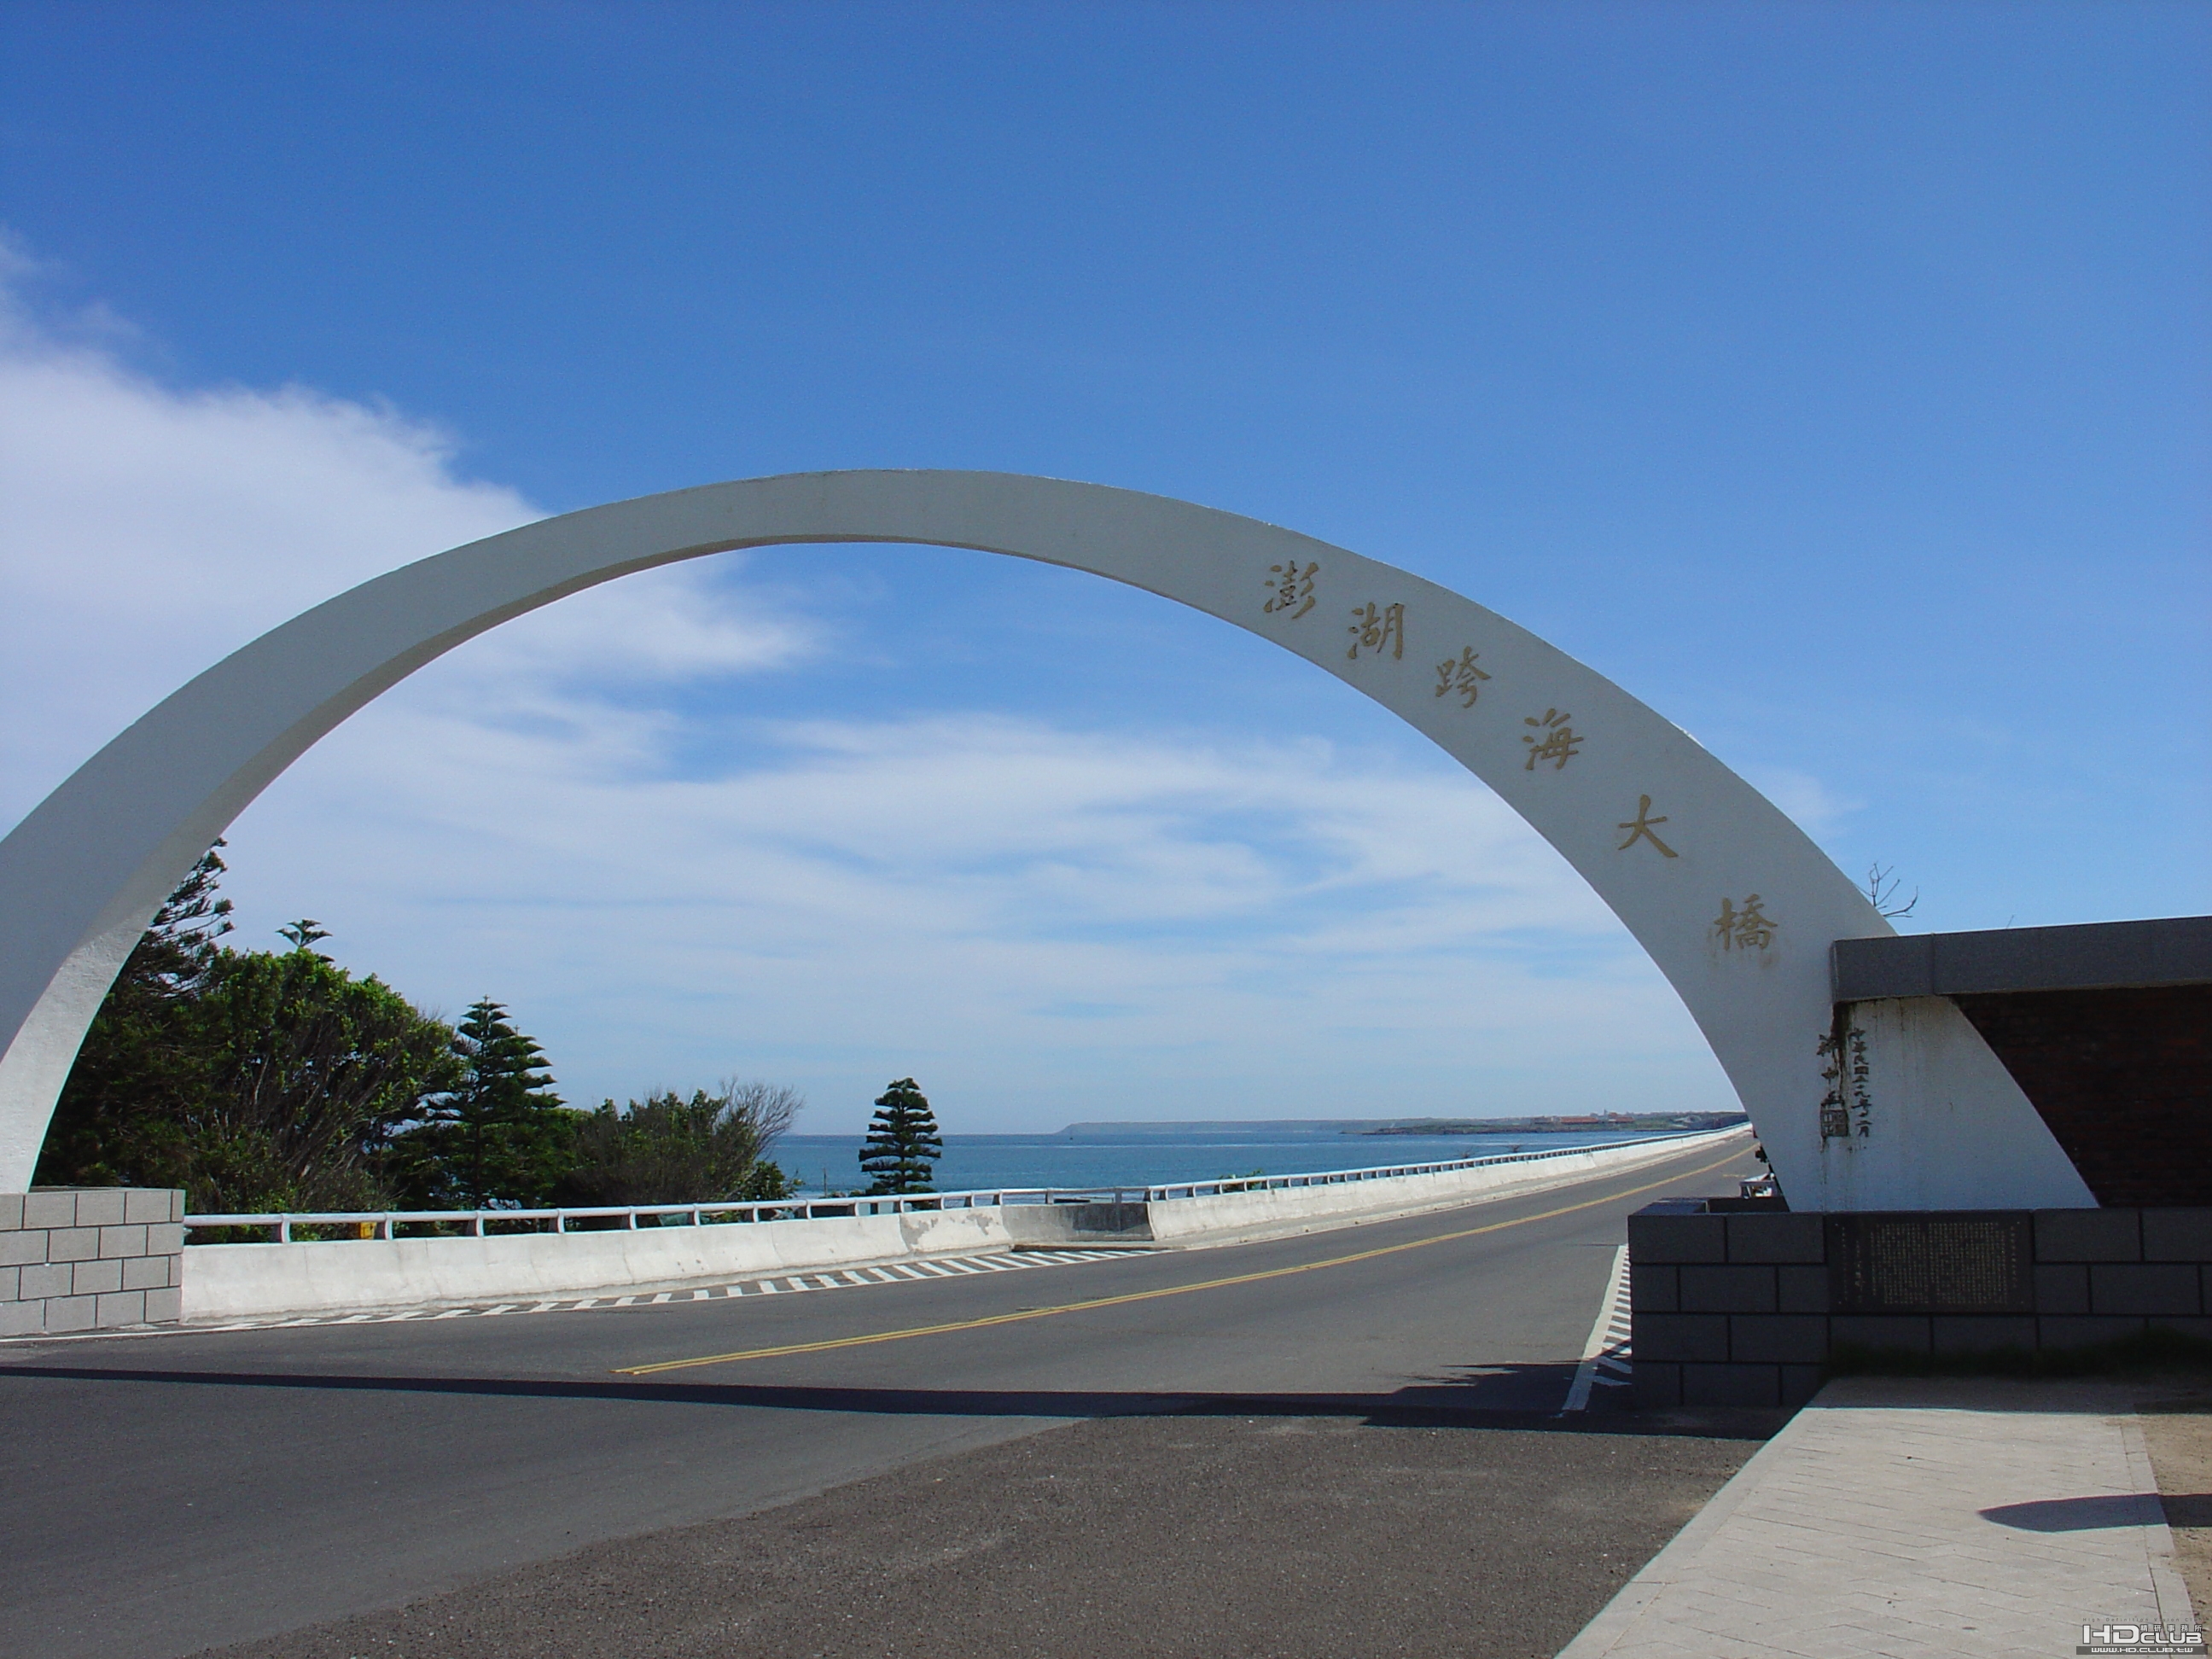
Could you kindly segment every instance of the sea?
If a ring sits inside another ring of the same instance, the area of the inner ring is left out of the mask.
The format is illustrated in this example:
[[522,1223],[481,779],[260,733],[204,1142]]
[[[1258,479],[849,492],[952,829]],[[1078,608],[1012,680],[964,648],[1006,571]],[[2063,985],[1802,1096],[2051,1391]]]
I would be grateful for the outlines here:
[[[1301,1132],[1268,1124],[1246,1130],[1210,1124],[1186,1133],[1163,1129],[1134,1133],[1110,1125],[1107,1133],[945,1135],[933,1186],[940,1191],[1015,1188],[1128,1188],[1240,1177],[1324,1172],[1596,1145],[1634,1138],[1643,1132],[1497,1134],[1362,1134],[1330,1129]],[[856,1191],[866,1184],[858,1167],[862,1136],[787,1134],[768,1154],[809,1194]]]

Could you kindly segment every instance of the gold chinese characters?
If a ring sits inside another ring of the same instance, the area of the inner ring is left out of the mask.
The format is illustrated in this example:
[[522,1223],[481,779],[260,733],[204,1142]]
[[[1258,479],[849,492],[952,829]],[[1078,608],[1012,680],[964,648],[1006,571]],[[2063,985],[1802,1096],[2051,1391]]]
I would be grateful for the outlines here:
[[1478,653],[1470,647],[1465,647],[1456,659],[1448,659],[1437,665],[1438,682],[1433,694],[1439,698],[1455,692],[1461,695],[1463,708],[1473,708],[1479,698],[1480,683],[1492,679],[1492,675],[1477,666]]
[[1656,832],[1652,826],[1669,822],[1665,815],[1650,817],[1651,798],[1646,794],[1640,796],[1636,814],[1632,820],[1619,823],[1616,827],[1630,832],[1627,839],[1619,844],[1617,850],[1626,851],[1639,840],[1647,840],[1666,859],[1674,859],[1679,856]]
[[1761,896],[1754,892],[1747,896],[1741,910],[1735,908],[1731,899],[1723,897],[1720,913],[1712,925],[1712,933],[1723,950],[1765,951],[1771,944],[1779,924],[1763,912]]
[[1380,610],[1371,600],[1364,605],[1352,607],[1352,614],[1355,620],[1347,628],[1353,638],[1346,654],[1347,659],[1357,660],[1363,647],[1378,654],[1388,647],[1394,659],[1402,659],[1404,647],[1403,618],[1404,605],[1395,603]]
[[1529,746],[1524,769],[1534,771],[1540,761],[1552,761],[1554,771],[1563,769],[1570,759],[1575,757],[1585,738],[1573,732],[1569,722],[1572,716],[1553,708],[1547,708],[1543,717],[1524,717],[1524,725],[1535,729],[1532,733],[1523,733],[1522,741]]
[[1317,562],[1310,562],[1301,567],[1296,561],[1270,566],[1267,584],[1272,594],[1263,609],[1268,614],[1288,611],[1291,620],[1301,618],[1313,609],[1316,603],[1315,580],[1319,568]]

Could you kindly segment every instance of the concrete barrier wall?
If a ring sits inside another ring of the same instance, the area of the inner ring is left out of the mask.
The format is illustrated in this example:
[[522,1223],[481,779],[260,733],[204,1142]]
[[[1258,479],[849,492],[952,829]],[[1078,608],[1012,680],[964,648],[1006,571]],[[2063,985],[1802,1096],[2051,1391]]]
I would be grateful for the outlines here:
[[185,1253],[183,1316],[204,1321],[455,1303],[537,1299],[696,1280],[737,1279],[927,1256],[1102,1242],[1199,1244],[1275,1237],[1574,1183],[1595,1175],[1633,1170],[1747,1130],[1685,1137],[1662,1145],[1598,1149],[1554,1158],[1427,1175],[1121,1206],[1017,1206],[872,1216],[556,1234],[191,1246]]
[[1018,1247],[1048,1248],[1108,1244],[1146,1245],[1154,1242],[1152,1218],[1164,1206],[1138,1202],[1034,1204],[1008,1206],[1000,1212],[1011,1237]]
[[1747,1127],[1686,1136],[1664,1143],[1605,1148],[1526,1163],[1488,1164],[1466,1170],[1313,1187],[1279,1188],[1156,1203],[1151,1206],[1152,1236],[1161,1243],[1193,1244],[1273,1237],[1568,1186],[1597,1176],[1632,1172],[1733,1138],[1750,1139]]
[[522,1300],[694,1279],[732,1279],[933,1255],[964,1254],[1010,1248],[1014,1243],[997,1207],[896,1215],[500,1237],[198,1245],[186,1249],[183,1310],[187,1320],[216,1320],[452,1302]]

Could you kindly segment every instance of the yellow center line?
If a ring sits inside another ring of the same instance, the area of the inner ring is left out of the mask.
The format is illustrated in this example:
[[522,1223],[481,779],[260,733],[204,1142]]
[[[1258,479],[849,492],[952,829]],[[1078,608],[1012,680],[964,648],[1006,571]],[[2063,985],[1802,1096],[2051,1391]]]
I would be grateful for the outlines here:
[[1711,1164],[1620,1192],[1526,1216],[1311,1262],[1052,1306],[1031,1309],[945,1323],[618,1368],[615,1374],[641,1376],[682,1369],[829,1351],[982,1328],[1266,1280],[1350,1264],[1486,1234],[1596,1207],[1701,1175],[1741,1159],[1741,1151]]

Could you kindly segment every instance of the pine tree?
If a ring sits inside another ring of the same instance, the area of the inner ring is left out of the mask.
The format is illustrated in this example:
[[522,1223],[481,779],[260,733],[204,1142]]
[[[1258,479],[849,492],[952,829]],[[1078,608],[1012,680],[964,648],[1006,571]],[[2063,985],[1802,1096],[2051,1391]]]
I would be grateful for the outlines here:
[[410,1202],[425,1207],[479,1207],[549,1203],[572,1158],[578,1115],[563,1110],[538,1043],[514,1027],[506,1007],[486,997],[473,1004],[454,1030],[453,1047],[464,1071],[459,1085],[428,1105],[422,1126],[398,1139],[389,1170]]
[[163,903],[127,958],[82,1042],[48,1130],[34,1179],[42,1185],[185,1185],[191,1160],[189,1137],[180,1124],[210,1088],[210,1060],[190,1035],[191,1007],[221,959],[220,939],[232,930],[230,900],[216,896],[224,866],[218,838]]
[[872,1181],[867,1196],[932,1192],[933,1164],[941,1155],[941,1139],[931,1106],[911,1078],[893,1082],[878,1100],[859,1161],[862,1170]]

